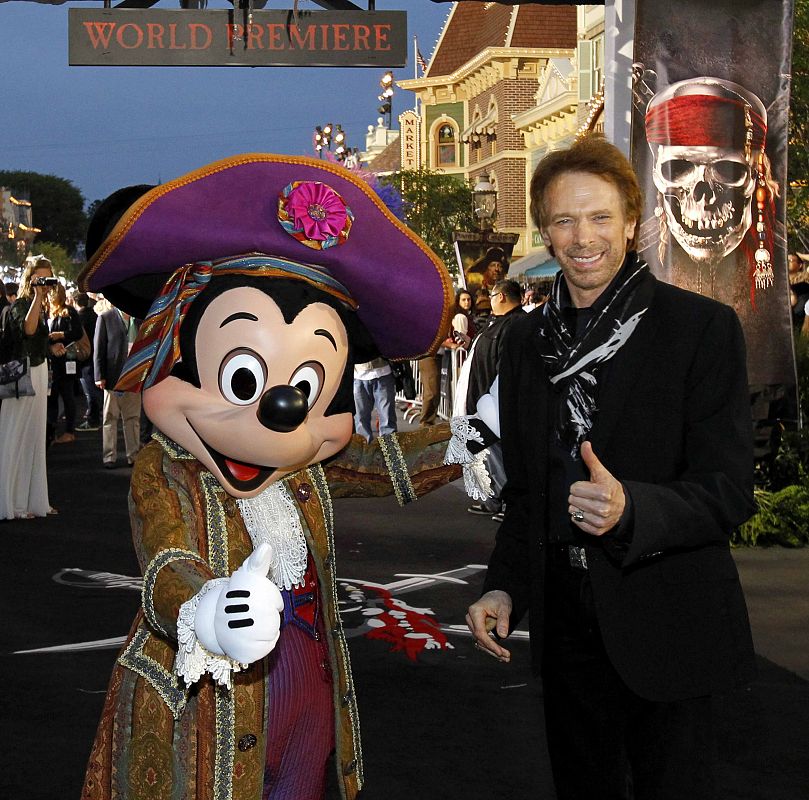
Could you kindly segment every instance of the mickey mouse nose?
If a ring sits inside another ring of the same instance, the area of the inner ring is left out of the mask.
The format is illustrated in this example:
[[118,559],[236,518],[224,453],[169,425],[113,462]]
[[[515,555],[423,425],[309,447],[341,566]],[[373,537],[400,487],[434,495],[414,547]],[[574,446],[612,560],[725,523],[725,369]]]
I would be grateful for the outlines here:
[[288,385],[277,385],[265,392],[259,403],[257,416],[262,425],[274,431],[281,432],[291,432],[301,425],[308,413],[307,397],[301,390],[296,387]]

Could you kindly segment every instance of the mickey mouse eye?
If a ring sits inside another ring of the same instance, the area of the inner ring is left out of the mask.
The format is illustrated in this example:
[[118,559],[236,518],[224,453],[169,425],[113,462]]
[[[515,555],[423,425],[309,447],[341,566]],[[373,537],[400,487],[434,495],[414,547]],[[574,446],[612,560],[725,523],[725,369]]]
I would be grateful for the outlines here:
[[319,362],[313,361],[305,363],[298,368],[290,379],[289,384],[299,389],[306,395],[308,406],[311,409],[319,397],[323,385],[325,374],[325,370]]
[[222,395],[230,402],[239,405],[248,405],[255,401],[262,394],[266,381],[267,369],[263,360],[251,350],[239,349],[233,351],[226,356],[220,368],[219,384]]

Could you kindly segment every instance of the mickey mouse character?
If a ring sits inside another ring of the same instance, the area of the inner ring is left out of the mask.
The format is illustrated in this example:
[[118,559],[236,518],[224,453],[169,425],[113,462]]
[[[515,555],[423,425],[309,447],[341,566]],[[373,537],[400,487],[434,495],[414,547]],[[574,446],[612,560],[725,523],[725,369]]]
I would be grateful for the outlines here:
[[402,504],[459,476],[458,467],[442,465],[447,425],[380,437],[370,444],[352,433],[353,365],[379,355],[401,361],[434,352],[447,334],[453,289],[443,265],[422,241],[390,214],[368,185],[337,165],[296,157],[252,153],[220,161],[162,186],[123,189],[103,203],[88,232],[89,263],[79,282],[143,322],[117,389],[143,392],[144,410],[158,431],[136,459],[129,496],[133,539],[143,573],[142,606],[115,667],[86,775],[83,798],[234,800],[313,800],[324,796],[329,756],[334,751],[340,796],[353,799],[364,783],[356,700],[338,608],[331,497],[396,495]]

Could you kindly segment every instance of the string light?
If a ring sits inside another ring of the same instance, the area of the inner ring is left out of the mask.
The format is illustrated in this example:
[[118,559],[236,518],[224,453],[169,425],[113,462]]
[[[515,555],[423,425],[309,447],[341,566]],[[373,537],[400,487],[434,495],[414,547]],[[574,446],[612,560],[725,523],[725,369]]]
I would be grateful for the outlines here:
[[585,135],[592,130],[595,121],[604,108],[604,97],[605,93],[603,79],[601,86],[597,92],[589,100],[587,106],[588,109],[586,118],[576,131],[575,140],[578,141]]

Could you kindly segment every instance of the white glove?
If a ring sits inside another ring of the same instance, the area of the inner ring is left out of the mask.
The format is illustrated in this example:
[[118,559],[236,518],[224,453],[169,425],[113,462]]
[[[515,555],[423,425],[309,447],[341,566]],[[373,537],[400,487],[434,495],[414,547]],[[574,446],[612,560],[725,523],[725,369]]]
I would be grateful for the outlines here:
[[284,603],[279,589],[266,577],[273,557],[270,544],[262,543],[231,576],[228,584],[219,594],[214,622],[214,629],[219,647],[231,658],[243,664],[252,663],[271,652],[278,640]]
[[231,576],[229,580],[209,587],[200,598],[194,617],[194,631],[199,642],[206,650],[217,655],[226,655],[242,664],[249,664],[268,654],[275,646],[279,637],[283,599],[279,590],[266,576],[272,559],[272,550],[268,544],[262,543]]

